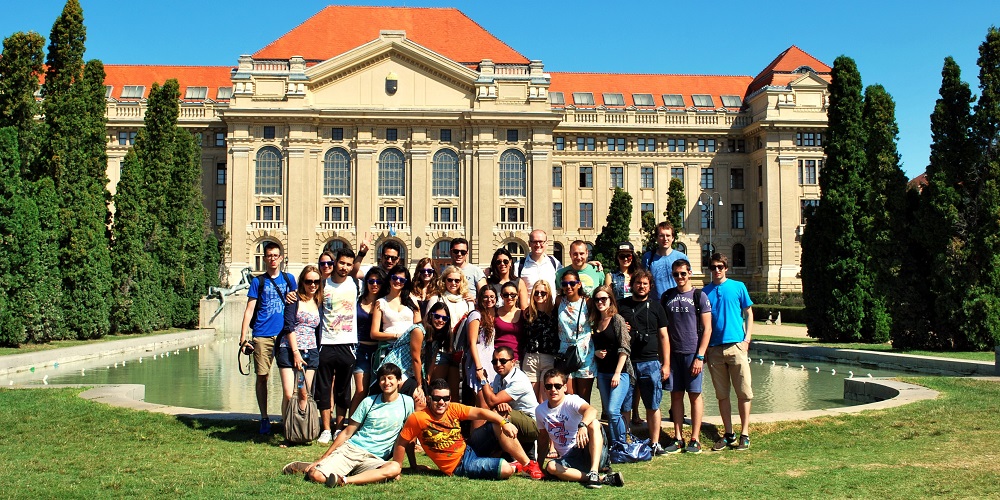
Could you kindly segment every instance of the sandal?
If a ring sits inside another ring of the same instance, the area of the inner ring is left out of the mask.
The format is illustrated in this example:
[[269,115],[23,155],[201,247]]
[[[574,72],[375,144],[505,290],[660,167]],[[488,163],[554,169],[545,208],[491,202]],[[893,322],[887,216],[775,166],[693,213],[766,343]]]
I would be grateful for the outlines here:
[[335,473],[331,473],[327,478],[325,485],[331,488],[345,486],[346,484],[345,478]]

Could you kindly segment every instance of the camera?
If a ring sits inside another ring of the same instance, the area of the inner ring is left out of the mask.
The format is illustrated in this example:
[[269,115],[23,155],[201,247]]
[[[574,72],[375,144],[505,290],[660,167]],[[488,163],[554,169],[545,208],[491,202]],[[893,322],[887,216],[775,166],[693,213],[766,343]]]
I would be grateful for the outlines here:
[[250,341],[244,341],[244,342],[241,346],[241,352],[245,355],[251,355],[254,351],[254,346],[252,342]]

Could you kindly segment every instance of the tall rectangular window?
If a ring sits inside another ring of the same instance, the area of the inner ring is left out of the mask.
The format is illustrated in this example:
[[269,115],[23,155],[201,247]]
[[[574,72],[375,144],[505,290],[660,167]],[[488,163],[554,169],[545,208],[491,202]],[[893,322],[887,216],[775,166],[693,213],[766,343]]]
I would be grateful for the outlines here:
[[517,223],[521,223],[525,222],[525,209],[522,207],[501,207],[500,212],[501,218],[501,222]]
[[758,203],[758,219],[759,223],[758,226],[760,227],[764,227],[764,205],[763,201],[762,201]]
[[519,139],[519,133],[518,129],[507,129],[506,134],[506,138],[507,142],[517,142]]
[[642,203],[640,208],[640,217],[643,219],[646,213],[651,213],[655,216],[654,203]]
[[640,172],[640,187],[650,189],[654,188],[654,171],[653,167],[641,167]]
[[555,140],[555,148],[557,151],[561,151],[565,150],[565,138],[563,137],[556,137]]
[[562,166],[552,166],[552,188],[561,188],[563,185],[563,170]]
[[561,202],[556,202],[558,203],[553,203],[553,221],[552,219],[553,228],[563,228],[563,206]]
[[701,223],[700,227],[703,229],[707,229],[711,227],[713,230],[716,226],[715,218],[717,218],[717,214],[714,210],[718,208],[710,204],[705,204],[701,206]]
[[702,189],[714,189],[714,168],[710,167],[706,168],[701,168],[701,180],[700,185]]
[[387,128],[386,131],[386,141],[393,142],[398,140],[398,129],[394,128]]
[[215,146],[220,147],[226,146],[225,145],[225,133],[215,133]]
[[731,204],[731,229],[745,229],[745,219],[744,204]]
[[817,173],[822,164],[822,160],[798,160],[798,176],[799,184],[817,184]]
[[226,185],[227,169],[226,163],[217,163],[217,185]]
[[716,152],[716,143],[715,139],[698,139],[697,143],[699,152]]
[[579,187],[584,188],[593,188],[593,167],[585,166],[587,167],[580,167],[579,178]]
[[577,142],[577,146],[576,150],[579,151],[584,151],[585,149],[585,139],[582,137],[577,137],[576,142]]
[[271,140],[275,139],[276,134],[274,126],[263,126],[263,138],[266,140]]
[[805,199],[801,201],[801,224],[806,224],[809,217],[813,214],[815,210],[819,205],[820,200],[812,199]]
[[586,137],[586,150],[589,151],[595,151],[596,147],[595,143],[596,139],[592,137],[588,137],[587,139]]
[[653,138],[637,138],[637,147],[638,151],[643,152],[656,152],[656,140]]
[[218,228],[225,225],[225,200],[216,200],[216,207],[215,224]]
[[611,167],[610,172],[610,179],[612,188],[624,188],[624,167]]
[[593,203],[580,203],[580,228],[594,228],[594,222]]
[[434,207],[433,212],[434,222],[445,223],[458,222],[457,213],[457,207]]
[[331,139],[335,141],[342,141],[344,138],[344,129],[341,127],[333,127],[331,130]]
[[683,185],[684,179],[684,175],[685,167],[671,167],[671,179],[679,179]]
[[349,208],[340,206],[324,206],[324,221],[331,222],[345,222],[350,221],[349,214]]
[[280,205],[256,205],[255,209],[256,221],[281,221],[281,209]]
[[452,130],[450,129],[441,129],[440,132],[440,141],[443,142],[451,142],[452,140]]
[[686,152],[686,139],[671,138],[667,140],[668,152]]
[[744,168],[732,168],[730,172],[730,189],[744,189]]

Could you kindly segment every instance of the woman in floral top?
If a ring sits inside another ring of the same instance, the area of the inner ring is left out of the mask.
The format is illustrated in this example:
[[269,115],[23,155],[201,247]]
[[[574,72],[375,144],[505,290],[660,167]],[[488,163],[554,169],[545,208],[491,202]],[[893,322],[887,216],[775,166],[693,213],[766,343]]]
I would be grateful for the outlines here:
[[276,357],[283,390],[282,415],[296,388],[296,372],[304,370],[306,388],[310,390],[315,371],[319,366],[318,338],[321,334],[321,305],[323,297],[321,273],[316,265],[307,265],[300,274],[298,279],[297,300],[285,306],[283,330],[280,335]]

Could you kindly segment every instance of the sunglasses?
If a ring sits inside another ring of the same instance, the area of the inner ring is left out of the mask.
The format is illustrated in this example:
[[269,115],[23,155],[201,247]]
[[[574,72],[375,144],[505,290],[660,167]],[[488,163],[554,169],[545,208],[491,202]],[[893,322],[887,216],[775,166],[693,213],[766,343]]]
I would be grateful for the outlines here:
[[430,399],[434,402],[449,402],[451,401],[451,397],[450,395],[444,396],[438,396],[432,395]]
[[432,319],[446,322],[450,320],[450,317],[446,315],[443,315],[435,313],[431,313],[430,315]]
[[545,383],[544,386],[546,390],[561,390],[564,386],[564,384],[560,383]]
[[387,261],[395,261],[399,260],[399,256],[397,256],[383,255],[382,258]]
[[516,293],[502,293],[501,295],[505,298],[515,298],[519,295]]
[[490,294],[486,294],[488,295],[483,295],[482,298],[484,301],[487,300],[496,301],[497,299],[496,295]]
[[330,267],[334,266],[334,262],[332,261],[320,261],[318,264],[319,267]]
[[501,265],[505,266],[509,266],[511,263],[511,261],[507,259],[503,259],[495,261],[495,265],[499,266]]
[[370,278],[365,281],[370,285],[381,285],[381,281],[378,279],[374,278]]
[[433,275],[434,273],[434,269],[429,268],[425,268],[421,270],[421,273],[425,275]]
[[632,259],[634,257],[630,254],[620,254],[616,257],[620,260]]
[[689,273],[685,272],[673,272],[672,274],[674,278],[683,277],[687,277]]
[[394,275],[389,278],[395,283],[404,284],[408,282],[408,279],[404,277]]
[[604,297],[594,297],[595,303],[601,304],[609,302],[610,298],[606,296]]
[[446,278],[446,282],[448,283],[457,284],[461,283],[462,279],[463,278]]
[[498,359],[493,359],[492,362],[495,365],[504,365],[512,360],[513,359],[503,358],[496,358]]
[[545,297],[549,294],[547,292],[543,291],[536,291],[532,294],[536,297]]
[[465,255],[469,252],[466,250],[458,250],[455,249],[451,250],[451,253],[457,255]]
[[563,288],[569,287],[573,287],[581,283],[579,282],[581,281],[564,281],[560,283]]
[[308,286],[318,286],[321,282],[322,281],[318,279],[314,280],[306,279],[302,281],[304,282],[303,283]]
[[710,269],[718,271],[726,269],[726,266],[724,265],[710,265],[709,267]]

